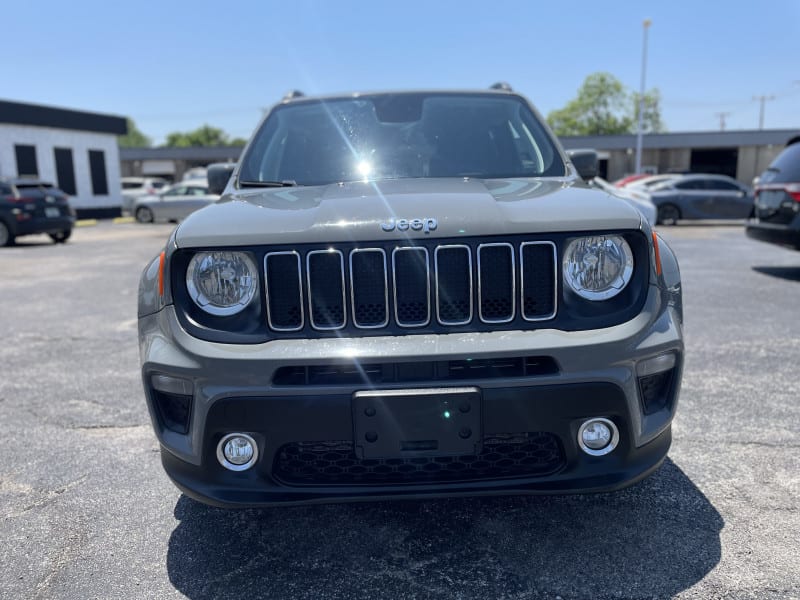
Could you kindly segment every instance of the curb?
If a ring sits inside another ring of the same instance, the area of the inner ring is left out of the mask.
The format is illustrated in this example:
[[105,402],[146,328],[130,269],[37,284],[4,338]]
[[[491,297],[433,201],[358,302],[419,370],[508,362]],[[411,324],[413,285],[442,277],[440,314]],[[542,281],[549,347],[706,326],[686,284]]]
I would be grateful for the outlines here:
[[[100,220],[97,219],[78,219],[75,223],[74,227],[83,227],[96,226]],[[135,217],[117,217],[110,220],[112,224],[126,224],[135,222]]]

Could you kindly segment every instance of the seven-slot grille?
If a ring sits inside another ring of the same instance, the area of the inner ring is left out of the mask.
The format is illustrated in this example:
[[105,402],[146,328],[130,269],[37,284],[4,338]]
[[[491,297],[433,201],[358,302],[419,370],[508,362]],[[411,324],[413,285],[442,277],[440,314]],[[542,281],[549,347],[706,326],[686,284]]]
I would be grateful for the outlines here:
[[507,324],[518,318],[527,321],[551,320],[556,314],[557,282],[556,245],[548,241],[530,241],[517,244],[502,242],[474,245],[445,243],[437,246],[362,247],[351,249],[316,249],[305,252],[283,251],[267,252],[264,262],[268,324],[271,330],[279,332],[295,332],[307,326],[318,331],[332,331],[350,327],[365,330],[394,326],[409,330],[434,324],[447,327],[467,326],[471,324]]

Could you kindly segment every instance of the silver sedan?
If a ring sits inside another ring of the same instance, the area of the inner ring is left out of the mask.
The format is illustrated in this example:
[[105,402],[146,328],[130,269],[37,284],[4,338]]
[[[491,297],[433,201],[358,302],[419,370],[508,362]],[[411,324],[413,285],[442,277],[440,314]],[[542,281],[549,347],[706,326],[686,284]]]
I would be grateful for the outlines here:
[[674,224],[680,219],[747,219],[753,210],[753,196],[751,190],[737,181],[724,175],[706,174],[693,174],[667,180],[650,188],[651,200],[656,205],[658,213],[657,219],[660,224]]
[[165,189],[157,195],[151,195],[138,198],[135,202],[133,212],[136,220],[142,223],[151,223],[157,221],[178,221],[183,219],[193,212],[219,200],[219,195],[209,194],[208,185],[204,180],[192,180],[178,183]]

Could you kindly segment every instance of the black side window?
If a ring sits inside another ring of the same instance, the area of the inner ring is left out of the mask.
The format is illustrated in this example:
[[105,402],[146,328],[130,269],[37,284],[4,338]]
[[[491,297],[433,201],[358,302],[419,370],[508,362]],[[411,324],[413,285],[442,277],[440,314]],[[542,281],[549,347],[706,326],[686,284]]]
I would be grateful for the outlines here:
[[724,180],[712,179],[707,180],[708,189],[714,190],[729,191],[739,191],[740,187],[734,183]]
[[15,145],[15,149],[17,168],[17,172],[20,177],[29,176],[38,177],[38,168],[35,145]]
[[108,187],[104,152],[100,150],[89,150],[88,154],[93,195],[108,195]]
[[677,183],[676,183],[674,187],[681,190],[699,190],[706,189],[704,184],[704,180],[689,180]]
[[58,187],[68,195],[77,195],[75,177],[72,150],[68,148],[54,148],[54,154]]
[[11,187],[6,184],[2,183],[0,183],[0,195],[10,195],[13,193]]

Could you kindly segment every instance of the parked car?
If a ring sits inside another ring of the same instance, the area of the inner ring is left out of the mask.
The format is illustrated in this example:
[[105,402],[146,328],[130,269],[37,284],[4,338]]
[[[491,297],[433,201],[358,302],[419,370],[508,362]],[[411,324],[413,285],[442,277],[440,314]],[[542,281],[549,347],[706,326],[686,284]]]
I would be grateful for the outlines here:
[[615,181],[611,184],[617,187],[624,187],[629,184],[642,179],[652,176],[652,174],[645,173],[636,174],[628,175]]
[[182,177],[182,181],[199,180],[207,180],[207,169],[204,167],[195,167],[190,169],[189,169],[184,173]]
[[0,247],[12,245],[18,236],[47,233],[55,243],[65,243],[70,236],[75,222],[75,213],[69,204],[67,194],[56,188],[50,183],[35,179],[18,178],[14,179],[0,179]]
[[653,175],[642,178],[626,184],[620,187],[627,189],[640,190],[648,193],[651,189],[660,184],[680,177],[680,175],[674,174],[661,174],[657,175]]
[[632,188],[624,187],[620,188],[613,185],[600,177],[596,177],[589,181],[591,185],[600,189],[610,194],[622,198],[630,203],[641,213],[651,226],[656,224],[657,209],[646,192],[640,191]]
[[651,199],[658,211],[657,222],[661,224],[673,224],[682,219],[747,219],[753,211],[753,198],[751,189],[728,176],[709,174],[693,174],[681,176],[659,183],[650,189]]
[[195,179],[195,180],[186,181],[164,188],[158,195],[143,196],[135,200],[133,211],[136,220],[142,223],[151,223],[157,221],[178,221],[183,219],[193,212],[218,200],[220,195],[209,194],[207,181]]
[[238,164],[218,178],[226,186],[220,201],[190,215],[172,234],[161,253],[145,268],[139,287],[138,332],[145,395],[166,472],[189,496],[221,507],[500,494],[608,491],[631,484],[658,469],[669,448],[683,361],[681,281],[674,253],[627,202],[586,186],[581,178],[597,170],[597,154],[567,156],[529,101],[505,87],[473,92],[404,92],[286,99],[270,110]]
[[133,214],[133,207],[137,198],[144,196],[157,194],[170,183],[166,180],[161,178],[149,177],[124,177],[121,179],[122,187],[123,204],[122,210],[129,214]]
[[760,177],[755,193],[755,220],[749,223],[746,229],[747,235],[754,239],[800,250],[800,136],[792,141],[775,159]]

